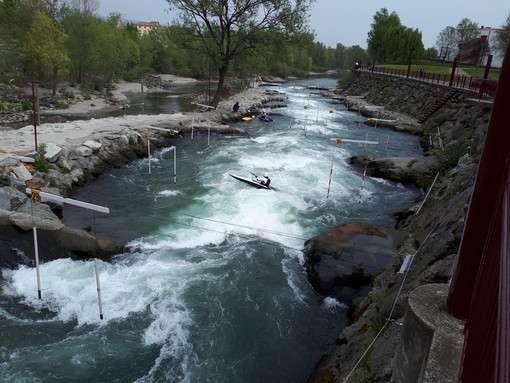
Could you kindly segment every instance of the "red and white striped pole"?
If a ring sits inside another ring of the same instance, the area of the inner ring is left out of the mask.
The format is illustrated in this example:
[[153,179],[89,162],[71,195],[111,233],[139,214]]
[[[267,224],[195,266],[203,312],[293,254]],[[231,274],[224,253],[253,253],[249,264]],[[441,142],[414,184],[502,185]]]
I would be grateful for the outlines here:
[[332,173],[333,167],[334,158],[333,156],[331,164],[329,180],[327,194],[327,198],[329,198],[330,190],[331,181],[332,177]]

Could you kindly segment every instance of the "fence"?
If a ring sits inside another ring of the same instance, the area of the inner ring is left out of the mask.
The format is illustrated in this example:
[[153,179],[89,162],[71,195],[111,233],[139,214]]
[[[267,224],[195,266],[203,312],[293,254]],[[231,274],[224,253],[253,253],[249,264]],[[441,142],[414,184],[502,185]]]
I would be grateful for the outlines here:
[[436,73],[404,69],[390,68],[375,66],[357,65],[354,69],[360,71],[384,74],[416,79],[431,83],[438,84],[469,90],[476,93],[480,99],[485,99],[492,100],[495,96],[498,83],[498,80],[484,79],[462,74],[456,74],[456,75]]

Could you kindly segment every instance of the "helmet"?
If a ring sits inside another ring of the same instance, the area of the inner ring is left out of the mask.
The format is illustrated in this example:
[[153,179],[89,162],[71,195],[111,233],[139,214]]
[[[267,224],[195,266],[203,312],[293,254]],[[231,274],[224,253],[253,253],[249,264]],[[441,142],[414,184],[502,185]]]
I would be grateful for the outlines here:
[[266,171],[264,174],[264,177],[268,177],[268,173]]

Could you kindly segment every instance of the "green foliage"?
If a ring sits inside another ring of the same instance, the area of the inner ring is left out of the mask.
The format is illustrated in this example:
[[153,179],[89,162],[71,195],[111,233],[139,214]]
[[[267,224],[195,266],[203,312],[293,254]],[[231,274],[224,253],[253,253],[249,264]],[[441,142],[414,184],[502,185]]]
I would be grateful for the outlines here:
[[57,109],[67,109],[69,108],[69,104],[65,102],[58,102],[56,106]]
[[382,301],[383,299],[389,295],[388,291],[386,290],[382,290],[378,292],[372,297],[373,302],[377,303],[378,302]]
[[59,92],[62,97],[68,99],[75,99],[75,95],[72,91],[64,89],[61,89]]
[[135,146],[136,144],[135,140],[131,135],[128,140],[129,145],[131,146]]
[[218,86],[211,104],[217,105],[223,92],[224,81],[234,59],[239,58],[244,58],[248,55],[259,55],[267,53],[264,48],[280,44],[289,41],[289,37],[306,31],[307,23],[307,12],[313,0],[249,0],[242,2],[236,2],[234,7],[229,7],[229,0],[221,0],[214,2],[200,2],[196,1],[184,2],[177,0],[167,0],[180,14],[180,25],[186,33],[179,33],[176,41],[181,48],[201,52],[210,60],[211,65],[218,74]]
[[446,122],[451,120],[452,118],[452,116],[450,114],[446,113],[443,112],[433,117],[432,121],[435,126],[440,126]]
[[27,101],[22,103],[21,108],[24,111],[28,111],[33,109],[33,105],[32,102]]
[[418,160],[416,159],[412,159],[408,162],[407,167],[410,168],[414,165],[414,164],[418,162]]
[[60,170],[61,173],[64,174],[70,174],[71,172],[71,170],[66,167],[61,167]]
[[408,28],[402,25],[398,16],[395,12],[389,13],[386,8],[383,8],[373,16],[372,28],[368,33],[368,53],[378,62],[385,62],[391,60],[401,60],[418,59],[423,57],[424,51],[421,32],[417,29]]
[[370,325],[370,327],[375,331],[373,332],[379,333],[384,327],[385,323],[381,321],[378,319],[373,319]]
[[364,298],[360,297],[359,297],[352,299],[352,305],[355,310],[359,307]]
[[457,166],[458,160],[460,157],[469,152],[469,150],[466,145],[460,142],[456,141],[444,146],[444,150],[437,152],[437,160],[436,172],[441,172],[439,173],[444,174],[450,170]]
[[6,175],[4,174],[0,174],[0,187],[6,186],[10,186],[11,182],[10,178]]
[[66,72],[70,60],[68,56],[65,44],[68,38],[58,23],[57,23],[46,14],[41,12],[35,14],[30,28],[26,35],[22,45],[21,56],[30,73],[44,79],[51,81],[54,95],[55,94],[58,81],[61,75]]
[[34,166],[36,170],[45,173],[47,173],[49,169],[49,165],[45,157],[47,145],[43,143],[42,143],[37,146],[39,147],[38,148],[37,153],[35,157]]

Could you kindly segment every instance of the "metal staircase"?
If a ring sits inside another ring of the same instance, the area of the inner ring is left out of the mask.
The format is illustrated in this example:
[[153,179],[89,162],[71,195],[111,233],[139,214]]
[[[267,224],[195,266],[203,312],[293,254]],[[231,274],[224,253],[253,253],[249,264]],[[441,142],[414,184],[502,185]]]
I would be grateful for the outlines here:
[[453,98],[457,97],[460,93],[461,92],[457,89],[453,89],[435,104],[434,107],[418,120],[419,123],[423,123],[426,121],[434,114],[442,108]]

